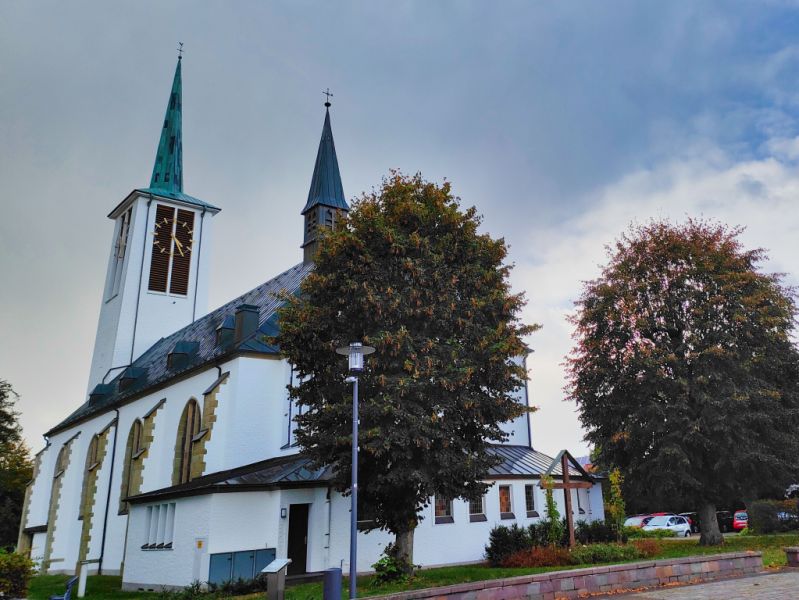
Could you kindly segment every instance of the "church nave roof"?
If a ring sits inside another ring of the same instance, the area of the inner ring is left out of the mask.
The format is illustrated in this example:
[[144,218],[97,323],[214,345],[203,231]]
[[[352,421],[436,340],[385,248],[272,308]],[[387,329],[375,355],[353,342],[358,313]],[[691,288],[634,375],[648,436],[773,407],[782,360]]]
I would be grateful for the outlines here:
[[[283,303],[277,295],[284,291],[292,294],[297,292],[302,281],[313,268],[313,263],[301,263],[234,299],[167,337],[160,339],[131,364],[122,370],[108,383],[99,385],[86,402],[45,435],[49,436],[78,422],[148,393],[154,388],[223,358],[241,352],[277,354],[280,349],[268,343],[267,338],[277,333],[277,310]],[[219,343],[218,329],[231,329],[237,309],[245,305],[258,315],[258,326],[254,333],[237,342]],[[172,360],[170,356],[180,355],[180,360]]]

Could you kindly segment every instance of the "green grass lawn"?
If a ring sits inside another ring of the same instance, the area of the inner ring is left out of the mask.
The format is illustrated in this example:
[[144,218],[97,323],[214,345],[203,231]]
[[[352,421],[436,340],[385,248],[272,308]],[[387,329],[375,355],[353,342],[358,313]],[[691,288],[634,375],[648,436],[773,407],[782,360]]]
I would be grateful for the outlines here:
[[[564,569],[564,567],[534,568],[492,568],[480,565],[469,565],[420,570],[411,582],[403,584],[376,586],[371,576],[358,577],[358,597],[387,594],[392,592],[537,573]],[[746,550],[755,550],[763,552],[763,562],[766,567],[778,567],[787,564],[782,547],[799,545],[799,533],[763,536],[732,536],[725,538],[725,544],[720,547],[703,547],[698,545],[698,535],[688,539],[666,540],[662,543],[662,550],[658,558],[674,558],[702,554],[713,554]],[[86,599],[91,600],[124,599],[157,600],[158,593],[134,592],[124,592],[120,590],[120,578],[111,576],[92,576],[88,578]],[[65,583],[69,576],[62,575],[36,576],[32,581],[29,596],[30,600],[48,600],[50,595],[63,593]],[[322,583],[310,583],[287,588],[286,600],[317,600],[322,598]],[[239,600],[262,599],[263,593],[239,597]],[[591,565],[578,565],[571,568],[580,568]]]

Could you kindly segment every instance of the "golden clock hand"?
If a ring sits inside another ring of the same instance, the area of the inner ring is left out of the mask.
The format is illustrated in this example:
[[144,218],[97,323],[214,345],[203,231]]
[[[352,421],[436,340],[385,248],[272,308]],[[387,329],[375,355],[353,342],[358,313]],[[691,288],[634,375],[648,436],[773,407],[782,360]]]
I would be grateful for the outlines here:
[[172,235],[172,237],[181,256],[183,258],[184,254],[182,250],[182,245],[178,238],[174,235]]

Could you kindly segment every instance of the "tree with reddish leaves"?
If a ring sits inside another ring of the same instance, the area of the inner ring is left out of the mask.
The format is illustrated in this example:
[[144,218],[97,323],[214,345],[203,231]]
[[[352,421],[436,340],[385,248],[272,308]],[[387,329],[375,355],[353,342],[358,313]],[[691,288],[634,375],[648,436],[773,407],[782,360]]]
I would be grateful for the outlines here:
[[746,250],[740,241],[741,229],[690,219],[682,225],[659,220],[631,228],[608,251],[608,261],[599,278],[585,283],[574,318],[576,346],[567,361],[570,378],[567,396],[576,403],[589,440],[599,448],[601,462],[622,469],[627,494],[652,505],[692,504],[699,509],[702,545],[723,544],[716,518],[716,507],[733,498],[749,498],[778,493],[797,477],[799,466],[799,353],[791,338],[797,315],[794,290],[783,285],[781,275],[765,273],[759,268],[766,257],[763,249]]
[[518,359],[528,351],[523,338],[537,328],[518,321],[524,296],[510,292],[506,244],[478,231],[480,220],[474,208],[462,210],[448,183],[439,185],[395,172],[374,192],[360,198],[349,213],[321,240],[313,272],[304,280],[299,296],[287,299],[280,313],[278,344],[301,378],[290,394],[303,408],[296,437],[303,453],[320,465],[333,466],[335,488],[348,494],[350,483],[352,394],[343,360],[333,350],[356,340],[376,348],[360,377],[359,502],[371,520],[369,527],[385,529],[395,534],[400,556],[412,566],[413,531],[431,497],[476,499],[489,487],[484,478],[498,460],[486,451],[488,444],[508,439],[501,426],[529,410],[513,397],[524,384],[526,373]]

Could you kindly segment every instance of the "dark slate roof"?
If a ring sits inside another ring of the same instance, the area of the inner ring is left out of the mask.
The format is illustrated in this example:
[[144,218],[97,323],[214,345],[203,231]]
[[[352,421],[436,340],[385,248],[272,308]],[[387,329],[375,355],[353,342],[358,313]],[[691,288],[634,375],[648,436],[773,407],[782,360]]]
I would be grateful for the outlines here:
[[325,118],[307,202],[301,213],[304,214],[313,207],[319,204],[345,210],[349,210],[344,194],[330,122],[329,110],[326,110]]
[[[530,447],[514,445],[491,445],[489,451],[490,453],[501,458],[502,462],[496,467],[489,471],[490,477],[539,477],[547,472],[555,459]],[[569,473],[570,477],[583,478],[586,474],[570,466]],[[561,465],[557,464],[551,471],[552,476],[559,479],[562,475]]]
[[[104,393],[90,395],[90,399],[45,435],[50,435],[88,417],[110,409],[176,377],[214,362],[224,356],[242,352],[277,354],[280,349],[267,343],[266,337],[277,333],[277,310],[282,302],[276,297],[279,292],[297,293],[301,282],[313,267],[313,263],[301,263],[206,315],[167,337],[159,340],[131,364],[134,369],[125,369],[99,391]],[[238,306],[243,304],[255,305],[259,310],[259,329],[251,336],[234,345],[219,346],[216,342],[216,329],[225,321],[230,322]],[[177,346],[179,351],[190,347],[195,350],[171,368],[167,366],[167,357]],[[130,376],[131,372],[140,376],[119,386],[120,380]]]
[[[274,458],[247,465],[203,476],[186,483],[156,490],[131,497],[129,501],[136,503],[158,500],[166,498],[224,492],[255,491],[273,488],[310,486],[324,484],[332,479],[332,468],[312,469],[310,460],[298,454]],[[489,453],[502,458],[500,465],[490,471],[488,479],[510,477],[539,477],[548,469],[555,459],[526,446],[492,445],[488,449]],[[570,476],[577,478],[584,478],[584,474],[575,469],[570,469]],[[560,478],[561,473],[559,464],[552,474],[556,478]]]
[[137,495],[129,498],[130,503],[144,502],[166,498],[224,492],[254,491],[273,488],[288,487],[299,487],[323,483],[331,480],[331,469],[327,467],[320,469],[311,469],[310,460],[298,454],[274,458],[247,465],[203,476],[185,483]]

